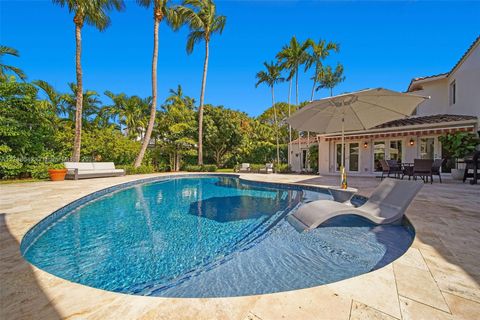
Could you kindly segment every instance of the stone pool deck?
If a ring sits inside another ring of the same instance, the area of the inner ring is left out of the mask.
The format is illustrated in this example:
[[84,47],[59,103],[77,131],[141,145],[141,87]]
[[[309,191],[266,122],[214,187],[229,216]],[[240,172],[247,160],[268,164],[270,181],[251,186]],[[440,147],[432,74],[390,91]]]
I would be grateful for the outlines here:
[[[75,181],[27,183],[0,185],[0,319],[227,319],[303,319],[480,319],[480,185],[471,185],[446,179],[443,184],[426,184],[407,211],[407,215],[416,230],[416,237],[411,247],[401,258],[381,269],[339,282],[307,289],[257,296],[205,299],[191,299],[144,297],[113,293],[76,284],[53,276],[27,263],[20,254],[19,244],[23,236],[33,225],[56,209],[74,200],[97,190],[120,183],[157,175],[143,175]],[[297,183],[317,185],[337,185],[339,178],[301,175],[276,175],[244,174],[244,178],[254,180]],[[349,177],[349,185],[359,189],[360,194],[368,196],[381,179]]]

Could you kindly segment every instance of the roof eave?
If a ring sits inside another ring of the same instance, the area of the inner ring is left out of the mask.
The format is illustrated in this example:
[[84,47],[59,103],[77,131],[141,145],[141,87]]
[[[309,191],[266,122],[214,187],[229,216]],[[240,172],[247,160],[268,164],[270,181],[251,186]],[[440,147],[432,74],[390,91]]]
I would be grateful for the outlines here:
[[[428,124],[412,125],[391,127],[365,130],[345,132],[345,136],[361,134],[372,133],[377,133],[395,131],[406,131],[416,129],[420,129],[431,128],[431,129],[439,127],[447,127],[452,126],[452,127],[464,125],[467,126],[475,126],[479,120],[473,119],[467,120],[444,122],[441,122],[433,124]],[[338,133],[319,134],[316,136],[323,137],[330,137],[339,136],[342,134],[338,132]]]

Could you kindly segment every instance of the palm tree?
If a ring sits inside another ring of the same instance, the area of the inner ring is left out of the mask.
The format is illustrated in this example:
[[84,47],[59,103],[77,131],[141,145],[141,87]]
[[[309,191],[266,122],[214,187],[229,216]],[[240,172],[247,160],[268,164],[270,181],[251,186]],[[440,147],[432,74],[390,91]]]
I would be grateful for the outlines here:
[[[6,65],[0,62],[0,81],[5,81],[7,78],[7,72],[12,72],[18,76],[21,80],[25,80],[26,76],[22,70],[16,67],[8,65]],[[2,58],[6,55],[10,55],[12,56],[19,57],[19,53],[16,49],[9,47],[1,45],[0,46],[0,58]]]
[[289,78],[293,78],[294,75],[295,77],[296,105],[300,104],[299,103],[298,82],[298,75],[299,67],[307,62],[309,56],[307,50],[311,41],[308,40],[300,44],[294,35],[291,39],[289,44],[283,47],[281,51],[277,54],[277,58],[281,64],[282,68],[290,71]]
[[120,130],[125,132],[128,137],[132,139],[136,139],[140,138],[143,142],[145,135],[150,113],[151,97],[143,99],[137,96],[132,96],[130,97],[123,93],[115,94],[107,90],[104,94],[112,100],[113,104],[105,107],[105,112],[119,124]]
[[193,106],[195,102],[196,101],[192,98],[184,95],[181,85],[177,85],[177,90],[171,89],[169,90],[170,96],[166,98],[166,103],[168,104],[172,104],[189,106]]
[[310,101],[313,101],[317,80],[318,74],[323,68],[322,62],[328,57],[331,51],[339,52],[340,46],[338,43],[328,42],[328,44],[325,40],[321,40],[317,43],[309,39],[309,46],[312,51],[308,58],[306,62],[306,70],[313,66],[315,70],[312,78],[313,82]]
[[257,81],[256,86],[257,88],[260,84],[264,83],[271,88],[272,98],[272,106],[274,110],[275,131],[276,135],[277,155],[277,164],[280,164],[279,139],[278,128],[278,124],[277,113],[275,104],[274,89],[275,84],[282,82],[285,80],[281,75],[282,68],[276,63],[272,62],[269,64],[265,61],[264,64],[266,71],[261,71],[256,74]]
[[75,33],[76,43],[76,78],[78,90],[76,90],[75,125],[75,134],[73,150],[72,161],[76,162],[80,161],[81,136],[82,126],[83,89],[83,76],[81,62],[82,38],[81,33],[84,23],[91,25],[101,31],[105,30],[109,26],[110,22],[107,12],[113,9],[120,10],[124,9],[124,4],[123,0],[91,0],[87,1],[79,0],[53,0],[53,3],[60,5],[62,7],[68,7],[69,12],[74,14]]
[[226,23],[226,17],[221,15],[217,15],[215,3],[211,0],[184,0],[183,6],[178,7],[179,14],[184,21],[186,21],[191,31],[188,36],[186,49],[188,54],[192,54],[195,44],[205,40],[205,56],[203,74],[200,97],[200,105],[198,111],[198,164],[203,165],[203,116],[204,98],[206,83],[208,66],[209,52],[209,43],[213,34],[222,33]]
[[[81,123],[84,124],[89,125],[94,122],[94,120],[97,116],[99,114],[101,102],[99,96],[97,92],[92,90],[86,90],[80,95],[82,98],[82,104]],[[79,88],[75,83],[69,83],[68,85],[71,91],[71,94],[63,94],[61,98],[64,102],[63,108],[63,115],[67,117],[64,119],[76,123],[78,122],[77,115],[78,117],[77,106],[78,106]]]
[[168,0],[137,0],[138,4],[149,9],[153,4],[154,34],[154,42],[152,62],[152,102],[150,108],[150,115],[148,124],[140,151],[134,163],[134,167],[139,167],[142,162],[151,137],[155,122],[157,103],[157,72],[158,50],[158,35],[160,23],[165,19],[168,25],[177,30],[180,26],[180,24],[176,10],[169,6]]
[[47,82],[43,80],[37,80],[32,82],[42,90],[45,94],[47,98],[47,102],[51,109],[60,117],[64,114],[66,110],[65,105],[65,101],[64,96],[55,90],[54,87]]
[[345,76],[343,74],[344,69],[342,65],[338,63],[334,71],[330,66],[324,68],[318,73],[317,77],[317,81],[319,85],[316,89],[317,92],[321,88],[325,88],[330,89],[330,96],[333,96],[333,88],[337,86],[337,85],[345,80]]

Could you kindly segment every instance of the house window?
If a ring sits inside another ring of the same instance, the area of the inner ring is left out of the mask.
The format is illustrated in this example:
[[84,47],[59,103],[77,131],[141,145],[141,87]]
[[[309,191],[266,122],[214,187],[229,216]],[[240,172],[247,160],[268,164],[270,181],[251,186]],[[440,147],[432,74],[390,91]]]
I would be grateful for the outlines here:
[[384,160],[385,158],[385,141],[375,141],[374,144],[373,152],[374,162],[374,171],[382,171],[382,166],[380,162],[380,160]]
[[[342,144],[336,144],[336,171],[340,171],[341,166],[341,162]],[[345,158],[345,155],[344,156]]]
[[454,81],[450,84],[449,91],[449,100],[450,105],[454,105],[456,102],[456,82]]
[[400,163],[402,160],[402,141],[400,140],[392,140],[394,141],[390,141],[390,150],[389,148],[390,158],[391,160],[395,160]]

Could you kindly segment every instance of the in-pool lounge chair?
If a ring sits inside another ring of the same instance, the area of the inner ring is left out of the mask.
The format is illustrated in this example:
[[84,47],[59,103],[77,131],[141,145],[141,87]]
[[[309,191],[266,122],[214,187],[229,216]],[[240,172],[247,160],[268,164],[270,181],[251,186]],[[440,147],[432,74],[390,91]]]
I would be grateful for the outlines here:
[[382,181],[372,194],[366,203],[361,206],[356,208],[348,204],[327,200],[319,200],[308,203],[302,206],[294,213],[288,216],[288,220],[298,231],[310,230],[314,229],[331,218],[341,215],[347,215],[352,214],[361,216],[368,219],[377,224],[387,224],[397,222],[403,217],[404,213],[411,202],[423,186],[423,182],[395,180],[388,178]]
[[66,179],[71,179],[75,180],[87,178],[108,177],[117,176],[121,176],[125,175],[125,171],[122,169],[116,169],[113,162],[65,162],[64,164],[67,170]]

